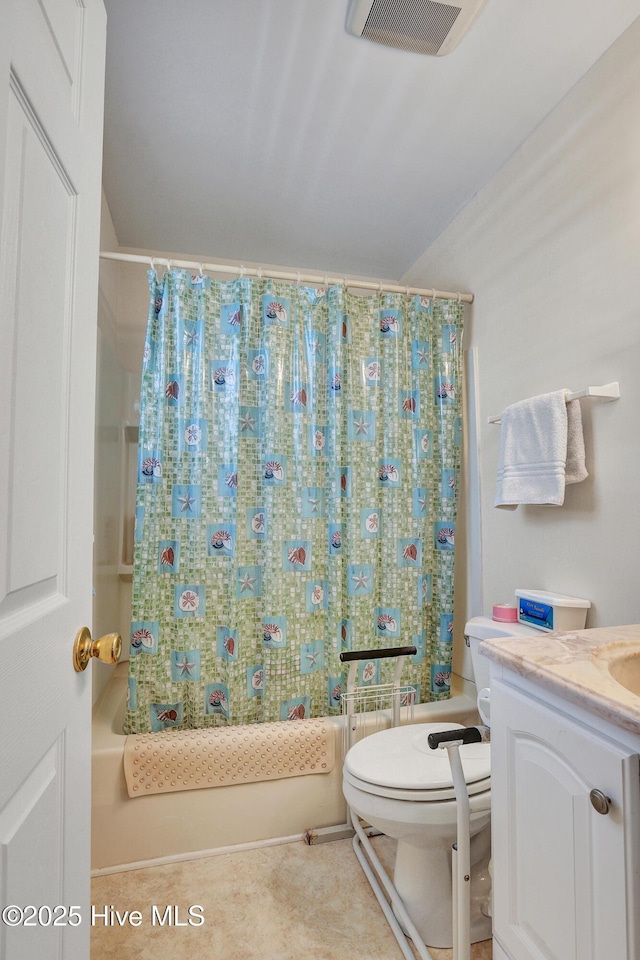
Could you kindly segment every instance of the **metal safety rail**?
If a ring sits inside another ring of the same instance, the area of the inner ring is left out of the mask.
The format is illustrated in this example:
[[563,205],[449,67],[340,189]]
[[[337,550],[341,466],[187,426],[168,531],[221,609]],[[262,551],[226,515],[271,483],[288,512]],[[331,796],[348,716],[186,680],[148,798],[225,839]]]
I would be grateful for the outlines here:
[[[400,723],[400,712],[404,694],[408,709],[413,706],[412,687],[402,687],[400,682],[405,656],[416,654],[416,646],[410,646],[377,650],[351,651],[340,654],[341,661],[349,664],[346,693],[342,697],[343,712],[345,716],[345,754],[357,739],[359,716],[369,713],[374,704],[377,711],[391,710],[392,726]],[[353,849],[373,892],[406,960],[416,960],[408,938],[411,940],[420,960],[433,960],[432,955],[424,943],[393,883],[376,853],[358,816],[347,807],[347,819],[354,829]],[[364,660],[373,660],[392,657],[397,658],[392,682],[388,684],[358,687],[356,683],[359,663]]]
[[[371,718],[371,711],[390,713],[393,727],[401,722],[402,708],[408,711],[408,722],[412,719],[415,690],[410,686],[401,687],[401,677],[405,656],[416,654],[415,645],[377,650],[350,651],[340,654],[341,662],[349,664],[346,693],[341,697],[345,724],[344,755],[357,740],[360,726],[364,727],[364,717]],[[426,739],[431,749],[447,749],[456,799],[457,837],[452,853],[453,951],[453,960],[470,960],[470,918],[471,896],[470,849],[470,808],[468,792],[458,748],[463,744],[487,741],[489,732],[487,727],[469,727],[429,734]],[[434,960],[409,915],[392,881],[374,850],[369,837],[358,816],[347,807],[347,822],[354,830],[353,843],[354,851],[406,960],[415,960],[416,952],[420,960]],[[364,660],[391,658],[397,658],[392,683],[357,687],[358,665]]]
[[431,749],[447,749],[456,799],[457,833],[457,840],[452,849],[453,954],[453,960],[470,960],[471,940],[470,920],[471,914],[470,818],[470,808],[468,792],[459,751],[460,745],[485,742],[489,739],[489,727],[474,727],[432,733],[428,735],[427,742]]
[[[384,712],[391,710],[391,726],[396,726],[400,723],[402,707],[406,709],[405,722],[412,720],[415,697],[415,690],[411,685],[402,687],[400,682],[405,656],[414,656],[418,649],[413,644],[400,647],[358,651],[348,651],[340,654],[341,663],[349,664],[346,688],[346,693],[341,696],[342,712],[346,719],[344,730],[344,753],[357,741],[359,731],[364,734],[365,721],[371,722],[373,716],[374,725],[377,717],[381,725],[384,721]],[[358,665],[363,661],[370,661],[391,658],[397,658],[391,683],[357,685]]]

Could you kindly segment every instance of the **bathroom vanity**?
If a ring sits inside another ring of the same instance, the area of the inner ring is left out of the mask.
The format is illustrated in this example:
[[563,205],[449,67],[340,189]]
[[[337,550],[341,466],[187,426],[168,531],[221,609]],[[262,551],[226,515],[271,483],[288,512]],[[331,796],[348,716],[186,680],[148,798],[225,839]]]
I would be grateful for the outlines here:
[[484,641],[479,650],[491,660],[493,903],[494,960],[638,960],[640,947],[640,625]]

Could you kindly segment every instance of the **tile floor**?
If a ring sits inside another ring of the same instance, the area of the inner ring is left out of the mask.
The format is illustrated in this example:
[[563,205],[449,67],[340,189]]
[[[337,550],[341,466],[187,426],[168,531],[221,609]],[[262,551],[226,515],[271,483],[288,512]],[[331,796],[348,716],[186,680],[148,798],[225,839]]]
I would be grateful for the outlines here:
[[[142,915],[140,925],[116,925],[107,925],[98,918],[92,929],[91,960],[163,960],[319,960],[402,960],[402,955],[353,852],[350,839],[309,846],[301,841],[93,878],[92,902],[99,913],[106,907],[120,912],[137,910]],[[380,836],[373,841],[387,869],[393,856],[392,840]],[[167,906],[176,907],[180,925],[152,923],[154,905],[161,918]],[[492,960],[491,941],[472,946],[472,960]],[[189,910],[194,905],[202,906],[191,919],[204,915],[203,925],[189,925]],[[452,951],[432,949],[433,960],[450,960]]]

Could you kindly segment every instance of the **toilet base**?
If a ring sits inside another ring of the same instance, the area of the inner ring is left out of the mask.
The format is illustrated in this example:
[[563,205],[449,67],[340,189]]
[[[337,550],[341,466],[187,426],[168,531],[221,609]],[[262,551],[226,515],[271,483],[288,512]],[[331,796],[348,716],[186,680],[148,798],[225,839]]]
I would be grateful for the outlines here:
[[[427,848],[398,840],[393,883],[424,943],[435,948],[451,948],[453,943],[451,847],[447,841],[440,841]],[[488,866],[490,855],[490,829],[486,827],[471,838],[471,943],[490,939],[492,935],[492,919],[487,916],[491,886]]]

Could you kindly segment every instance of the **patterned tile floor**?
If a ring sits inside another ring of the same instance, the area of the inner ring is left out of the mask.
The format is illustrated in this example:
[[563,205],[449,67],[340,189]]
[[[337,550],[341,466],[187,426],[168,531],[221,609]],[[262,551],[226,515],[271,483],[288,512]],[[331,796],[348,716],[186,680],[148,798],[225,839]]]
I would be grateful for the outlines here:
[[[402,960],[402,954],[355,857],[349,839],[309,846],[302,841],[94,878],[92,885],[92,902],[98,912],[106,906],[120,912],[137,910],[142,915],[140,925],[106,925],[99,919],[92,928],[91,960],[115,960],[136,956],[137,960],[194,960],[335,960],[338,956],[354,960]],[[162,918],[168,905],[178,907],[177,918],[186,926],[152,924],[153,906]],[[393,855],[392,841],[380,836],[375,841],[379,856],[388,864]],[[491,941],[472,946],[472,960],[492,960]],[[188,925],[188,909],[200,904],[205,921],[201,926]],[[452,951],[432,949],[433,960],[450,960]]]

